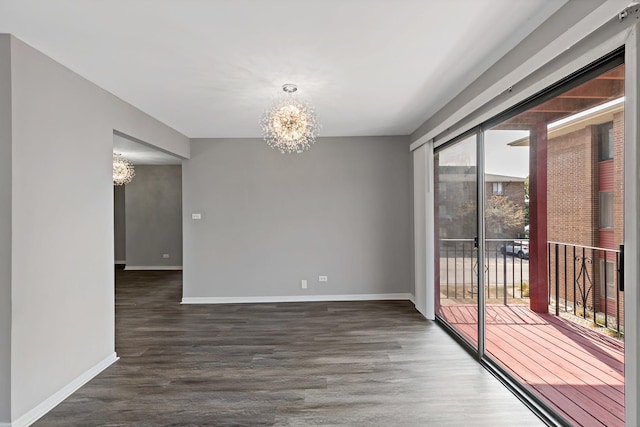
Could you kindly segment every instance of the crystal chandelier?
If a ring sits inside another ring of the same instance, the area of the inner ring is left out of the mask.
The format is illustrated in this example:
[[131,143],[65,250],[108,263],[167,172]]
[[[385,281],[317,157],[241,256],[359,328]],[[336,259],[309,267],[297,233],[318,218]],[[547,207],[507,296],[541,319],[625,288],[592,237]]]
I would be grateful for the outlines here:
[[113,183],[118,186],[128,184],[130,183],[135,175],[134,167],[132,162],[123,157],[120,153],[114,153],[113,158]]
[[314,109],[309,103],[296,98],[294,94],[297,90],[297,86],[293,84],[285,84],[282,88],[285,94],[275,101],[265,112],[262,117],[261,122],[264,138],[269,146],[284,153],[301,153],[309,148],[315,142],[319,126]]

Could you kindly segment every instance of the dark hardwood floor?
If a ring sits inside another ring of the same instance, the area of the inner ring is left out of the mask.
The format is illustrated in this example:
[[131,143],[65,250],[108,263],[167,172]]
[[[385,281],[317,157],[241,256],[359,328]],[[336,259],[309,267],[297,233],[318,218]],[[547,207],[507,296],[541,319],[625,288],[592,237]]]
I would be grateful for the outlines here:
[[118,271],[116,291],[116,350],[120,359],[38,421],[36,426],[245,426],[278,425],[408,426],[421,425],[446,426],[533,426],[544,425],[523,404],[477,363],[437,325],[422,318],[410,302],[402,301],[202,305],[181,305],[181,274],[174,272],[140,272]]

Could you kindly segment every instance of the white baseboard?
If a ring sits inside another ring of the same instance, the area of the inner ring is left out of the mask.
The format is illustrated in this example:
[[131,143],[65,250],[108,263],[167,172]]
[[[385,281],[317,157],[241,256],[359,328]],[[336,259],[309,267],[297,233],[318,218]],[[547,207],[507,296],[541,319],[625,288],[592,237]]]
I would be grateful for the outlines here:
[[[116,353],[114,352],[61,389],[57,392],[22,416],[12,423],[6,425],[9,427],[25,427],[31,425],[89,381],[101,372],[119,359]],[[5,427],[1,423],[0,427]]]
[[183,297],[181,304],[217,304],[240,303],[267,303],[290,302],[318,302],[341,301],[360,301],[383,300],[408,300],[413,301],[413,296],[409,293],[390,293],[386,294],[362,294],[340,295],[310,295],[290,296],[236,297]]
[[115,260],[114,264],[119,265],[126,264],[126,260]]
[[124,270],[138,270],[142,271],[153,270],[181,270],[184,268],[181,266],[131,266],[127,265]]

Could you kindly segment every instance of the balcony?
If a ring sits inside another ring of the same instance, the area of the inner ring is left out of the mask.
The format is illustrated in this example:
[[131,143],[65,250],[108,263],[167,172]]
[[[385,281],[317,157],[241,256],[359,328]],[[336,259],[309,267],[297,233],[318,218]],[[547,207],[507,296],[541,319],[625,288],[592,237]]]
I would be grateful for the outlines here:
[[[623,293],[619,272],[622,262],[620,251],[550,242],[548,246],[549,284],[549,313],[534,313],[529,307],[529,266],[526,257],[504,247],[513,241],[488,240],[485,249],[486,353],[524,386],[572,424],[588,426],[595,425],[624,426],[624,357]],[[440,246],[440,297],[439,316],[473,345],[477,346],[477,274],[478,270],[477,253],[472,239],[442,239]]]

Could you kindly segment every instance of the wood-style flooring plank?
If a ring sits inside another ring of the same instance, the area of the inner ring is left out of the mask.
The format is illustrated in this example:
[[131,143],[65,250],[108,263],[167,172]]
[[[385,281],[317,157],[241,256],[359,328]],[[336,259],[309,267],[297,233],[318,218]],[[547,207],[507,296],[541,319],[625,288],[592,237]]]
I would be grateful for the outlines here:
[[437,325],[422,318],[409,301],[378,301],[203,305],[181,305],[181,274],[174,272],[150,272],[118,271],[116,289],[116,350],[120,359],[37,422],[35,426],[309,426],[313,425],[350,426],[539,426],[544,424]]

